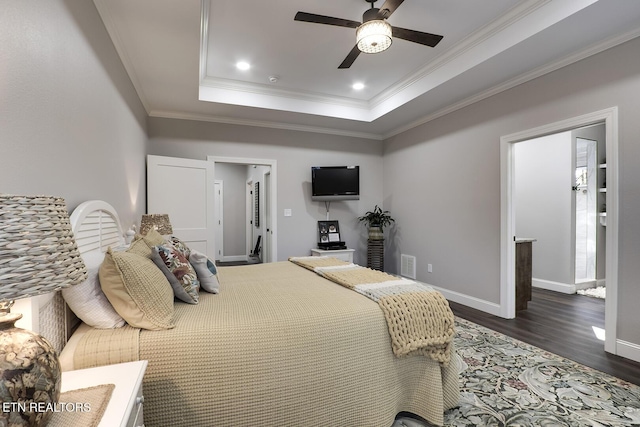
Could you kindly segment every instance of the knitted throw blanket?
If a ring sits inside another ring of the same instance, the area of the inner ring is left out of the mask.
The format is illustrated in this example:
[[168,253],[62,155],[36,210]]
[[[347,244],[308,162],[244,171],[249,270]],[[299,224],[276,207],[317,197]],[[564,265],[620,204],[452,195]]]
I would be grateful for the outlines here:
[[417,354],[425,355],[446,366],[450,361],[454,327],[454,316],[447,301],[441,293],[424,284],[353,264],[330,257],[311,257],[290,257],[290,261],[314,272],[336,283],[360,293],[377,302],[384,314],[389,330],[394,355],[398,357]]

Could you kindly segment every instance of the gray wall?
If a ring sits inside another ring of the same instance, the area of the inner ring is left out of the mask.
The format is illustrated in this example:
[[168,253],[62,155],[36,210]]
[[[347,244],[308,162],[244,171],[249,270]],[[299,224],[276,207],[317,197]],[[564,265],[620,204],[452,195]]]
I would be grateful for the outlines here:
[[[640,320],[636,306],[640,298],[640,228],[637,223],[640,206],[640,121],[637,116],[640,108],[640,42],[639,38],[631,41],[427,123],[385,141],[384,166],[384,207],[394,213],[399,224],[394,252],[396,269],[400,252],[416,255],[418,278],[446,289],[490,302],[499,303],[500,267],[500,137],[577,116],[615,106],[619,107],[619,273],[617,326],[619,339],[640,345]],[[433,274],[426,273],[426,263],[433,263]]]
[[125,228],[138,221],[145,208],[146,114],[92,2],[84,0],[12,1],[1,1],[0,29],[0,192],[16,194],[49,194],[64,197],[70,210],[87,199],[102,199],[114,205]]
[[[359,201],[337,201],[330,204],[330,219],[340,221],[341,235],[349,247],[356,249],[354,261],[366,264],[366,229],[355,219],[382,202],[382,142],[356,138],[254,127],[151,117],[148,121],[149,131],[149,154],[206,160],[207,156],[236,157],[277,160],[277,216],[278,260],[285,260],[291,256],[310,255],[310,249],[317,246],[317,221],[326,219],[325,203],[311,201],[311,166],[332,165],[360,165],[361,197]],[[284,217],[283,209],[292,209],[292,217]]]
[[515,162],[515,219],[517,236],[538,239],[532,244],[533,252],[533,278],[568,285],[573,285],[572,261],[571,256],[573,243],[571,230],[572,224],[572,171],[572,144],[571,131],[517,143],[514,148]]

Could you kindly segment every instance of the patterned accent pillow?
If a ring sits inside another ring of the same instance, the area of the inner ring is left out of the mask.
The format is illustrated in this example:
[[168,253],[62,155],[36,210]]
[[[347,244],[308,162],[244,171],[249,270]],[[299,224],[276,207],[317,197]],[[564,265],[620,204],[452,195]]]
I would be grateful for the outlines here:
[[190,248],[181,240],[177,237],[175,236],[171,236],[169,240],[165,241],[169,243],[181,253],[185,258],[189,259],[191,252]]
[[207,256],[192,249],[189,260],[196,272],[201,286],[205,291],[216,294],[219,292],[219,281],[217,275],[217,270],[213,261],[209,260]]
[[172,245],[167,244],[160,246],[154,246],[151,258],[164,274],[173,289],[175,297],[187,303],[193,304],[197,304],[199,300],[199,294],[200,284],[198,280],[196,272],[185,256],[176,248]]

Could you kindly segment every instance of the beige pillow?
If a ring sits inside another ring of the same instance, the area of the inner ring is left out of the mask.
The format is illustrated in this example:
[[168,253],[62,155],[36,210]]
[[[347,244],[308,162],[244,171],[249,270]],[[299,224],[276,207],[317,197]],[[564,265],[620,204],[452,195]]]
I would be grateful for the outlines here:
[[172,288],[164,275],[149,258],[130,252],[113,252],[109,248],[99,271],[99,277],[102,290],[120,316],[126,320],[129,325],[140,328],[154,330],[169,329],[174,327],[174,296]]
[[163,237],[157,230],[151,228],[146,235],[137,235],[135,239],[127,251],[133,253],[143,256],[147,258],[151,259],[152,251],[153,246],[163,245],[165,239]]

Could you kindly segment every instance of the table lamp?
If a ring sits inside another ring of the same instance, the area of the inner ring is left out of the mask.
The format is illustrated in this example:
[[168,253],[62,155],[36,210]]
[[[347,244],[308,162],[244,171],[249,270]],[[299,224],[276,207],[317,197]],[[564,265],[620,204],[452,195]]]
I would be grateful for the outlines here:
[[0,403],[2,407],[0,414],[0,425],[23,426],[45,426],[54,411],[59,400],[61,371],[56,351],[46,339],[31,331],[15,327],[14,323],[23,316],[9,312],[14,300],[51,292],[80,283],[86,279],[86,269],[78,251],[73,235],[65,202],[62,198],[47,196],[24,196],[0,194]]
[[169,235],[173,233],[172,227],[169,218],[169,214],[143,214],[141,220],[140,233],[143,235],[147,233],[150,229],[156,229],[160,235]]

